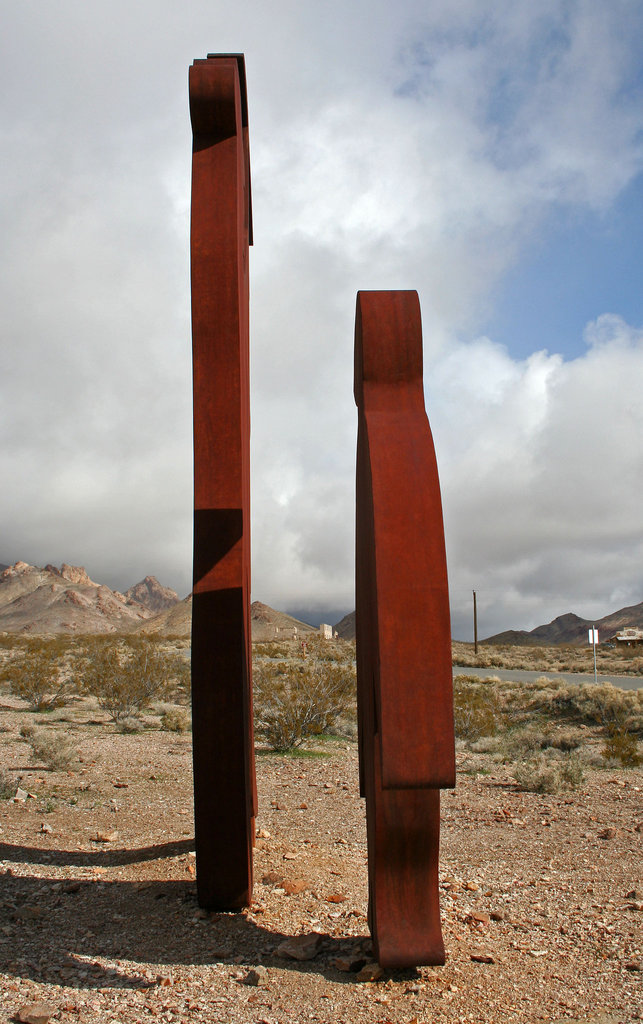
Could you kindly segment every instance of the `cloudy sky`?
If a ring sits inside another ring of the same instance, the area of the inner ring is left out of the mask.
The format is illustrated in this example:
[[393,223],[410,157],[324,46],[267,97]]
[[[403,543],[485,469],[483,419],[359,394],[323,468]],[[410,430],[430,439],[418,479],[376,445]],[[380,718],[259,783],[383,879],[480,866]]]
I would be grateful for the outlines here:
[[643,600],[641,502],[643,487],[643,174],[643,4],[638,0],[324,0],[181,0],[23,0],[3,3],[0,49],[0,237],[2,269],[0,560],[83,564],[94,579],[124,589],[149,572],[184,595],[191,586],[191,389],[188,251],[191,141],[187,96],[187,66],[209,52],[245,52],[248,80],[255,245],[251,253],[253,472],[253,599],[332,622],[353,607],[354,472],[356,413],[351,392],[355,293],[360,288],[417,288],[423,314],[426,400],[440,466],[455,637],[471,638],[471,590],[477,590],[481,636],[506,628],[529,628],[570,610],[591,618]]

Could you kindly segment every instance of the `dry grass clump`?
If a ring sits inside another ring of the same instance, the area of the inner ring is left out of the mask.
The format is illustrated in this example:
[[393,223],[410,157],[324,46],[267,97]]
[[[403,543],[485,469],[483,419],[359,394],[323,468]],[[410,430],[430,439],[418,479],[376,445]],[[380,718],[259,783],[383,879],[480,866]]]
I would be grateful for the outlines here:
[[513,772],[514,778],[521,789],[533,792],[553,794],[565,789],[574,789],[580,786],[584,777],[583,767],[579,758],[573,754],[563,755],[563,760],[554,760],[546,755],[542,754],[534,758],[518,763]]
[[189,732],[191,728],[191,718],[189,713],[186,708],[180,707],[169,707],[163,711],[160,720],[161,730],[183,734]]
[[638,751],[638,741],[636,736],[625,727],[612,724],[608,727],[601,755],[606,762],[619,763],[623,766],[635,767],[642,763],[643,759]]
[[454,680],[454,717],[456,738],[475,742],[482,737],[493,737],[498,730],[502,719],[502,709],[498,689],[498,680],[481,680],[475,676],[457,675]]
[[78,757],[78,751],[72,738],[63,732],[46,729],[34,729],[28,738],[34,757],[47,768],[51,770],[67,770]]

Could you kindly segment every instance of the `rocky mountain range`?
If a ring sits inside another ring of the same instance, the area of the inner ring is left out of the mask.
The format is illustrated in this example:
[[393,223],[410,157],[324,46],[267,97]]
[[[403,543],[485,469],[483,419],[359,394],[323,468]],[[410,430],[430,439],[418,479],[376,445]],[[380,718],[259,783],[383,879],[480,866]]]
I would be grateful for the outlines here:
[[[175,591],[160,584],[154,576],[148,576],[122,593],[91,580],[85,569],[65,563],[59,568],[50,564],[41,569],[20,560],[13,565],[0,568],[0,632],[17,632],[25,634],[142,632],[165,636],[189,636],[191,629],[192,595],[181,601]],[[252,640],[270,641],[317,633],[315,628],[287,614],[275,610],[256,600],[251,606]]]
[[[486,638],[480,643],[493,644],[532,645],[581,644],[587,643],[589,629],[594,626],[598,629],[600,641],[604,642],[625,627],[643,627],[643,602],[636,605],[626,607],[596,620],[588,620],[580,617],[573,613],[568,613],[557,617],[548,624],[541,625],[530,631],[520,630],[508,630]],[[342,639],[349,640],[355,639],[355,612],[351,612],[333,627]]]
[[518,630],[509,630],[492,636],[483,641],[484,643],[509,644],[521,645],[584,644],[588,642],[588,630],[593,627],[599,631],[599,641],[604,642],[625,627],[641,627],[643,623],[643,602],[636,605],[625,607],[596,620],[584,619],[571,612],[557,617],[547,624],[539,626],[530,631]]
[[[0,631],[33,634],[56,633],[102,633],[138,631],[159,635],[190,636],[192,600],[190,595],[181,601],[173,590],[164,586],[153,576],[148,576],[122,593],[91,580],[85,569],[65,563],[59,568],[50,564],[41,568],[19,561],[13,565],[0,567]],[[526,645],[586,644],[588,629],[595,625],[602,643],[624,627],[643,625],[643,602],[620,609],[597,620],[588,620],[569,612],[529,631],[508,630],[486,638],[482,643]],[[315,627],[274,609],[258,600],[251,604],[252,640],[265,642],[317,633]],[[355,612],[351,612],[333,627],[341,639],[355,639]]]
[[50,565],[41,568],[19,561],[0,572],[0,631],[34,634],[51,633],[93,633],[126,632],[134,630],[160,610],[171,607],[180,601],[175,592],[163,586],[153,577],[149,576],[123,594],[91,580],[84,568],[63,563],[60,568]]

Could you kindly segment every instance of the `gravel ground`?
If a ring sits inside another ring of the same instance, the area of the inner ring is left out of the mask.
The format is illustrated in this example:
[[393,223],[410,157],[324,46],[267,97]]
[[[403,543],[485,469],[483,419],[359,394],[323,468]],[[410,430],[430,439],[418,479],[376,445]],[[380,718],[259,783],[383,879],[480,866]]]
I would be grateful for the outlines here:
[[[81,1022],[202,1021],[236,1024],[290,1022],[405,1022],[590,1021],[603,1024],[643,1019],[640,930],[643,902],[640,858],[643,770],[590,770],[580,789],[556,796],[519,792],[508,771],[486,755],[460,754],[458,787],[442,797],[441,902],[447,962],[444,967],[384,972],[377,982],[359,981],[358,969],[372,960],[368,937],[364,806],[358,795],[356,744],[346,739],[326,744],[324,758],[285,758],[259,752],[257,763],[260,801],[253,909],[241,914],[208,914],[196,905],[191,792],[190,738],[157,730],[119,735],[101,714],[79,705],[66,722],[29,714],[6,698],[0,712],[0,769],[28,795],[22,802],[0,802],[0,1010],[8,1021],[28,1003],[49,1003],[52,1020]],[[19,734],[20,725],[39,719],[76,740],[80,756],[69,772],[42,770]],[[313,959],[289,960],[279,948],[286,938],[312,934]]]

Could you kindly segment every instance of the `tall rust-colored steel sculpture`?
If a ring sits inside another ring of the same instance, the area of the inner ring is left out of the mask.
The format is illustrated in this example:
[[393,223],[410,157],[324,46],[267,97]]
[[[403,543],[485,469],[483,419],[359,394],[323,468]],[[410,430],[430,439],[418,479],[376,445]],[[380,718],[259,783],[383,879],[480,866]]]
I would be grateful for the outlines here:
[[421,321],[418,294],[411,291],[358,292],[355,337],[355,397],[358,408],[356,572],[357,658],[361,790],[366,799],[369,876],[369,921],[379,964],[388,968],[444,963],[438,894],[439,789],[455,785],[455,768],[449,604],[440,491],[432,437],[424,406]]
[[193,133],[191,253],[194,422],[194,532],[192,658],[193,745],[198,903],[210,909],[237,909],[250,903],[252,890],[252,852],[256,806],[251,688],[249,469],[249,339],[248,247],[251,242],[251,208],[245,67],[243,55],[212,55],[194,62],[189,71],[189,100]]

